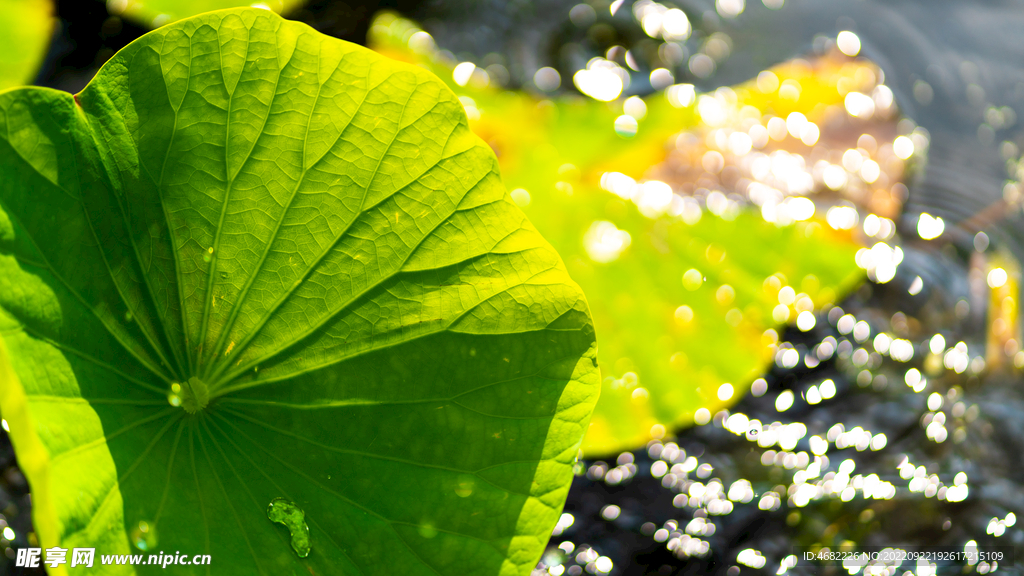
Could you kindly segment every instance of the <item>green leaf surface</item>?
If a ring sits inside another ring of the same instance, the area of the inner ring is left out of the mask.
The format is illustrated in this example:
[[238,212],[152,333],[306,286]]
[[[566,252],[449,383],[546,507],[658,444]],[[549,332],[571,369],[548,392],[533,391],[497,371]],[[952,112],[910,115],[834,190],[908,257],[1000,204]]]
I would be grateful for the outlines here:
[[252,6],[272,11],[279,14],[288,12],[303,5],[306,0],[262,0],[257,2],[241,0],[108,0],[107,5],[111,13],[128,18],[139,23],[155,28],[177,20],[194,16],[211,11]]
[[[503,190],[493,153],[469,130],[461,103],[430,73],[325,36],[262,9],[215,12],[166,26],[139,39],[113,57],[79,96],[30,87],[0,94],[0,405],[33,491],[35,520],[42,547],[97,547],[97,555],[164,551],[212,555],[212,566],[138,567],[141,574],[317,574],[370,575],[527,574],[533,569],[564,504],[577,451],[599,391],[595,341],[586,302],[559,259]],[[274,501],[294,506],[282,518],[267,517]],[[131,574],[124,565],[92,569],[95,574]]]
[[50,0],[0,0],[0,90],[28,84],[34,80],[46,53],[54,28],[53,6]]

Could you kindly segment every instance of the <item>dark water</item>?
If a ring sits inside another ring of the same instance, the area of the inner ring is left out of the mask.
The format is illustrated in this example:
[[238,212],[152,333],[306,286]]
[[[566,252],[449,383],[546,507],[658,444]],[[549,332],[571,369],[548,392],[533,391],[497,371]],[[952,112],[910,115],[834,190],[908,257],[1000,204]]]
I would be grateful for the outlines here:
[[[596,569],[596,557],[608,557],[614,575],[775,573],[793,545],[827,541],[885,545],[942,544],[961,548],[970,539],[982,544],[1022,545],[1024,532],[1012,525],[999,538],[990,533],[990,520],[1024,512],[1024,393],[1015,371],[944,372],[916,394],[903,382],[908,368],[922,369],[931,335],[942,333],[948,345],[965,341],[973,357],[986,352],[987,286],[969,271],[979,257],[972,241],[982,229],[992,238],[989,253],[1002,246],[1020,259],[1024,256],[1023,215],[1008,182],[1005,140],[1024,148],[1023,122],[1008,122],[1024,114],[1024,2],[787,0],[781,9],[771,11],[758,0],[750,0],[737,18],[719,17],[713,2],[678,2],[695,28],[685,53],[692,56],[712,33],[727,34],[732,49],[710,77],[696,78],[683,62],[671,65],[677,81],[694,82],[702,89],[735,84],[776,63],[818,51],[841,30],[855,30],[862,43],[861,54],[879,64],[902,112],[931,134],[927,164],[906,183],[911,191],[898,225],[905,259],[892,283],[867,284],[840,304],[842,310],[870,323],[872,336],[882,330],[903,335],[915,344],[914,360],[907,364],[880,358],[870,360],[871,382],[856,382],[864,367],[855,364],[853,350],[872,347],[838,331],[835,316],[822,311],[815,330],[782,335],[802,356],[797,368],[772,368],[764,397],[747,396],[732,410],[765,423],[803,423],[808,431],[791,452],[810,451],[809,437],[823,436],[839,422],[847,432],[858,427],[888,439],[882,450],[829,447],[827,474],[852,459],[857,474],[891,482],[897,493],[890,499],[824,497],[798,507],[787,501],[795,470],[760,463],[767,448],[724,429],[719,421],[667,437],[686,453],[667,464],[695,457],[701,467],[679,475],[674,486],[652,476],[651,467],[664,453],[658,448],[605,457],[606,468],[618,468],[630,477],[615,483],[598,477],[599,462],[584,462],[565,507],[575,523],[552,541],[544,562],[574,575]],[[325,32],[363,42],[371,14],[381,7],[393,7],[422,22],[441,46],[461,59],[499,62],[508,69],[511,86],[524,86],[539,66],[555,66],[564,78],[617,43],[655,56],[658,52],[633,18],[628,0],[613,18],[602,5],[582,27],[569,17],[574,1],[523,1],[331,2],[316,0],[295,16]],[[102,2],[59,2],[63,23],[39,83],[75,91],[81,87],[100,63],[144,30],[106,15]],[[727,492],[734,482],[746,479],[757,496],[722,516],[672,502],[696,481],[708,486],[717,478]],[[959,471],[968,475],[968,499],[953,503],[910,490],[896,467],[906,458],[950,487]],[[709,544],[707,554],[690,556],[672,551],[654,536],[659,528],[679,537],[703,513],[715,532],[691,535]],[[27,511],[14,465],[4,474],[13,488],[0,490],[0,504],[12,525],[26,523]],[[914,233],[921,211],[944,218],[949,242],[922,242]],[[811,406],[800,396],[827,377],[836,383],[836,397]],[[837,342],[838,352],[810,369],[804,359],[829,336]],[[927,437],[925,423],[942,413],[949,438],[940,444]],[[756,549],[767,561],[761,570],[738,564],[738,553]],[[645,75],[658,61],[652,56],[629,89],[636,94],[652,91]],[[796,392],[794,407],[780,414],[774,404],[783,389]],[[835,565],[789,568],[789,573],[848,573]],[[774,490],[782,496],[776,509],[760,510],[761,495]],[[921,294],[911,297],[906,289],[917,275],[925,281]],[[932,392],[942,395],[942,406],[931,411],[925,403]],[[573,544],[572,554],[558,554],[554,547],[565,540]],[[613,521],[601,517],[609,504],[621,509]],[[968,573],[978,568],[957,566],[938,573]],[[1024,573],[1019,567],[1000,564],[1000,572]],[[953,312],[961,300],[968,303],[966,314]]]

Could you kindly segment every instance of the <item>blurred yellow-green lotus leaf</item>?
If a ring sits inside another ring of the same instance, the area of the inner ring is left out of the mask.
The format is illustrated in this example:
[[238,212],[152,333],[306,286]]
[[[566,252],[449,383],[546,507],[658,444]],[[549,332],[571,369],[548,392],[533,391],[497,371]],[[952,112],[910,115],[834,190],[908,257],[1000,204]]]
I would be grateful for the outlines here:
[[0,0],[0,90],[31,83],[38,71],[44,57],[52,35],[55,22],[52,3],[48,0]]
[[174,21],[211,11],[252,6],[269,10],[279,14],[288,12],[304,4],[304,0],[264,0],[255,2],[243,0],[108,0],[107,5],[111,14],[122,16],[145,25],[155,28]]

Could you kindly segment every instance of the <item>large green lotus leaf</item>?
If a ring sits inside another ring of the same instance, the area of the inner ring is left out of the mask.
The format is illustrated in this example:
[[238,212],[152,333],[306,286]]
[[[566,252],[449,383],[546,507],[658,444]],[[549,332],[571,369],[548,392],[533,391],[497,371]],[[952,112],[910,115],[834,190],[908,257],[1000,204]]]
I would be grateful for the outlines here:
[[28,84],[35,78],[49,45],[54,26],[53,7],[50,0],[0,0],[0,90]]
[[205,12],[218,10],[254,6],[279,13],[285,13],[303,5],[306,0],[265,0],[256,2],[241,0],[107,0],[108,9],[113,13],[155,28],[180,19],[197,15]]
[[[534,567],[566,499],[575,457],[599,391],[595,341],[586,302],[559,259],[505,192],[492,151],[469,131],[460,101],[434,76],[255,8],[209,13],[152,31],[114,56],[80,95],[28,87],[0,94],[0,336],[0,405],[33,491],[35,520],[43,547],[96,547],[99,555],[162,551],[212,555],[211,574],[444,574],[528,574]],[[202,569],[139,567],[138,573],[198,574]],[[96,574],[128,574],[132,568],[107,565]]]

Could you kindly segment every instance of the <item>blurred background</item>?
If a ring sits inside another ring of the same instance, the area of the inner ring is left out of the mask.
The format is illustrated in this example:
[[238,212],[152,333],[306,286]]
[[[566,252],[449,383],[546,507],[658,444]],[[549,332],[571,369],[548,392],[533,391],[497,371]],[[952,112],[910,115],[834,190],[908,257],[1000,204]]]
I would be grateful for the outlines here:
[[[797,563],[793,545],[843,550],[855,545],[1015,546],[1024,543],[1015,512],[1024,511],[1024,394],[1019,381],[1024,363],[1018,309],[1022,239],[1024,64],[1024,2],[933,0],[588,0],[443,0],[380,2],[275,0],[258,4],[330,35],[427,68],[449,84],[464,104],[471,128],[495,150],[510,195],[559,252],[588,297],[598,331],[603,382],[601,399],[583,446],[568,502],[534,576],[722,574],[978,574],[1023,572],[1011,563],[860,565]],[[77,93],[116,51],[153,28],[203,11],[239,5],[228,0],[0,0],[0,90],[28,83]],[[9,560],[15,549],[35,544],[29,491],[5,434],[0,441],[0,544]],[[2,574],[24,574],[10,562],[0,564]]]

